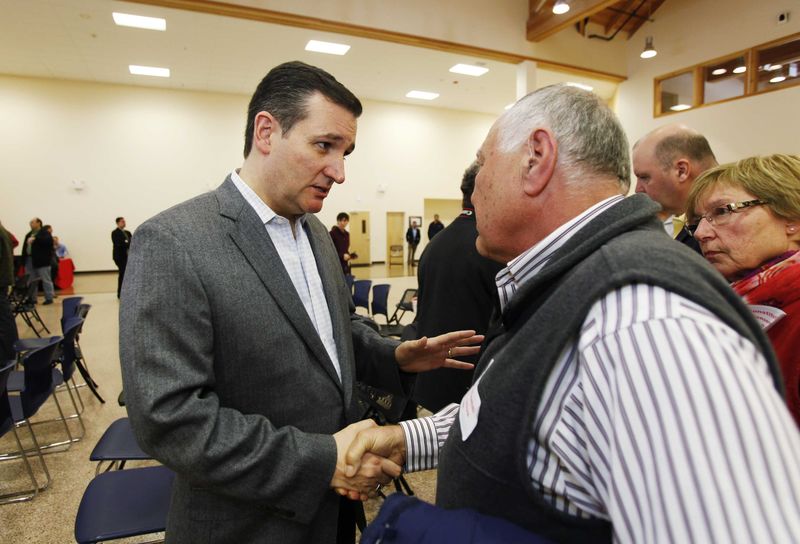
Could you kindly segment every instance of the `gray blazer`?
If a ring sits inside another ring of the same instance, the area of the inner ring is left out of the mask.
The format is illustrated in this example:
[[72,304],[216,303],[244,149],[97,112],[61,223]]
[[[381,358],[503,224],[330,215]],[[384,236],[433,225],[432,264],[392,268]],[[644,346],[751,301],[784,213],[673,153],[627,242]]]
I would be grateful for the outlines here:
[[141,448],[177,473],[168,522],[168,542],[240,542],[318,543],[335,542],[339,497],[328,488],[337,458],[332,434],[354,420],[353,383],[356,378],[400,394],[405,387],[394,358],[395,341],[383,339],[356,315],[329,234],[317,217],[309,216],[306,226],[330,311],[342,375],[341,382],[259,217],[228,178],[218,189],[164,211],[139,227],[132,241],[120,308],[120,352],[128,413]]

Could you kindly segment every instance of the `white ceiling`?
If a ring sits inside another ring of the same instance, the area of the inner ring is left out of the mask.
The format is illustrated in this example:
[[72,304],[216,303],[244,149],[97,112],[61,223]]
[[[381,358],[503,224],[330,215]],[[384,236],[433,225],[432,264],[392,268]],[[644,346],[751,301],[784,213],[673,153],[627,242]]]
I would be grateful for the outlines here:
[[[17,75],[243,94],[250,95],[259,81],[271,67],[289,60],[299,60],[325,68],[363,99],[405,103],[496,114],[516,98],[516,67],[512,64],[368,39],[120,1],[98,0],[0,0],[0,73]],[[537,73],[537,86],[567,81],[589,84],[603,98],[610,101],[617,87],[614,83],[539,69]],[[113,11],[166,18],[167,32],[144,30],[115,26],[111,15]],[[348,54],[342,57],[307,52],[303,49],[309,38],[352,45]],[[172,71],[169,79],[129,75],[128,64],[168,67]],[[490,72],[477,78],[449,73],[448,69],[456,63],[483,64]],[[403,96],[411,89],[437,92],[441,97],[431,102],[408,99]]]

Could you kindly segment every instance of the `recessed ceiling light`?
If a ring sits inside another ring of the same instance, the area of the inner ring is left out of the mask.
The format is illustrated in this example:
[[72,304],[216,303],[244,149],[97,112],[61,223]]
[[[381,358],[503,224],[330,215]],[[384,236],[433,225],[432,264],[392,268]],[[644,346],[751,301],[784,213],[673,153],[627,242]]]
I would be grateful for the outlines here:
[[672,106],[670,109],[673,111],[682,111],[687,110],[691,108],[691,106],[686,104],[679,104]]
[[773,65],[765,65],[765,69],[772,71],[780,70],[782,67],[782,65],[780,64],[777,64]]
[[570,6],[568,2],[564,0],[557,0],[552,9],[553,13],[558,15],[566,13],[570,10]]
[[170,68],[154,67],[135,65],[129,65],[129,70],[131,74],[136,75],[141,75],[159,77],[170,77]]
[[456,64],[449,69],[450,72],[455,73],[477,77],[483,75],[489,71],[489,69],[481,66],[472,65],[464,64]]
[[582,89],[582,90],[589,91],[589,92],[593,91],[593,87],[585,84],[574,82],[566,82],[566,85]]
[[405,95],[407,98],[411,98],[425,100],[433,100],[441,96],[437,93],[424,91],[412,90]]
[[745,66],[740,66],[733,69],[733,73],[734,73],[738,74],[745,73],[747,69],[746,68]]
[[785,76],[779,75],[781,76],[777,76],[770,79],[770,83],[778,83],[782,82],[787,79],[786,78]]
[[333,43],[314,40],[310,40],[306,45],[305,50],[315,52],[337,55],[343,55],[347,53],[351,46],[344,44]]
[[122,26],[153,30],[166,31],[166,20],[162,18],[142,16],[123,13],[113,12],[112,15],[114,21],[117,25]]
[[724,68],[718,68],[712,71],[712,75],[716,75],[718,76],[727,73],[727,70]]

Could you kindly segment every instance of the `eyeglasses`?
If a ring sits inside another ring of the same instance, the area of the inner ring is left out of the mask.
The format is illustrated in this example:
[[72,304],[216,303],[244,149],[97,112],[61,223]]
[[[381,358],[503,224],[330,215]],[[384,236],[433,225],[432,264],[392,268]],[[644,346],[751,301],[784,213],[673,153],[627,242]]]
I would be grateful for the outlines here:
[[684,225],[684,228],[693,236],[698,227],[701,220],[706,219],[710,225],[722,226],[730,222],[733,214],[748,208],[768,204],[768,202],[757,199],[747,201],[731,203],[713,208],[706,214],[694,217]]

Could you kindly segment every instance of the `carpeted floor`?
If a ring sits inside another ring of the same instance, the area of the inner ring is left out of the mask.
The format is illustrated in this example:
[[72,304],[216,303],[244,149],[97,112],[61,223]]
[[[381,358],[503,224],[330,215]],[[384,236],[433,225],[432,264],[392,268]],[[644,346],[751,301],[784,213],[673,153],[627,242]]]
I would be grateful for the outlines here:
[[[94,476],[95,466],[89,460],[89,454],[108,425],[118,418],[126,416],[125,409],[117,405],[117,397],[121,390],[121,381],[118,352],[118,302],[116,298],[116,273],[77,274],[73,288],[60,293],[60,298],[77,295],[84,296],[84,302],[92,305],[80,340],[90,372],[100,387],[99,391],[107,402],[103,405],[82,388],[81,394],[86,407],[82,417],[86,427],[85,437],[65,451],[46,455],[45,460],[52,477],[52,485],[32,501],[0,506],[0,541],[33,544],[56,544],[73,542],[74,519],[85,487]],[[354,269],[358,278],[372,278],[375,283],[389,283],[392,287],[389,298],[389,307],[393,309],[404,289],[416,286],[416,277],[408,276],[405,267],[377,266]],[[20,460],[0,461],[0,495],[31,484]],[[406,476],[412,488],[420,498],[432,501],[435,495],[435,470]],[[40,443],[55,442],[67,436],[61,423],[43,423],[34,427]],[[61,299],[56,299],[56,304],[38,307],[43,319],[53,334],[60,334]],[[54,403],[48,400],[33,421],[40,421],[54,417],[57,413]],[[6,452],[17,449],[12,433],[0,438],[0,451]],[[72,413],[73,409],[67,393],[58,393],[64,412]],[[368,519],[373,518],[382,498],[366,503]],[[20,337],[33,337],[33,333],[19,319]],[[31,446],[31,439],[26,429],[21,429],[19,433],[24,445]],[[73,434],[80,432],[77,420],[69,420],[70,429]],[[42,470],[36,461],[34,467],[37,478],[43,482]],[[149,537],[142,537],[129,542],[145,542]],[[410,321],[413,316],[407,313],[404,322]]]

